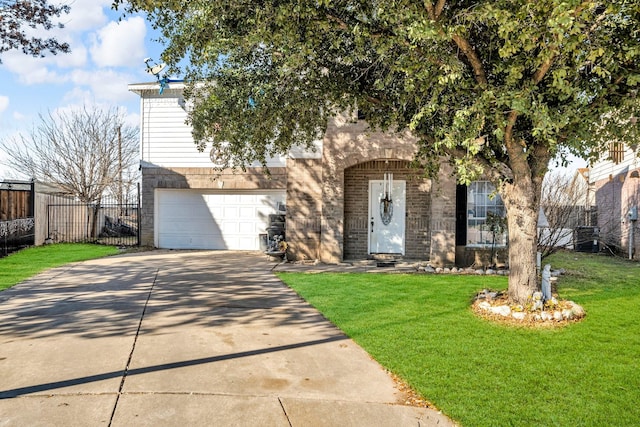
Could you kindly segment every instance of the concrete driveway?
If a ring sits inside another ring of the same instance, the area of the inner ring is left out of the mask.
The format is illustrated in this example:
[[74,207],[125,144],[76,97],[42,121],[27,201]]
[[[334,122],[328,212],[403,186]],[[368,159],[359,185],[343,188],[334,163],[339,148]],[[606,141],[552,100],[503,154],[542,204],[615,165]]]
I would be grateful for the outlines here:
[[274,264],[258,253],[214,251],[154,251],[106,258],[53,269],[0,294],[0,426],[94,426],[403,426],[452,425],[446,417],[432,410],[402,405],[405,398],[385,371],[360,348],[270,273]]

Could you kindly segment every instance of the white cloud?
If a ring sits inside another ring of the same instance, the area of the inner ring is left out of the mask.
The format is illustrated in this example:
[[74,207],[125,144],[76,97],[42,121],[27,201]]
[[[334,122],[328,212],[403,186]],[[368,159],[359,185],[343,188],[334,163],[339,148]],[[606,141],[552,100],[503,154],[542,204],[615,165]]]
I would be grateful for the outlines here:
[[125,123],[133,127],[139,127],[140,125],[140,114],[136,112],[129,112],[127,109],[127,113],[125,117]]
[[68,15],[62,15],[59,21],[65,25],[63,30],[74,32],[80,32],[95,28],[103,25],[108,19],[103,9],[111,7],[112,0],[74,0],[68,3],[72,9]]
[[0,95],[0,113],[4,112],[7,109],[9,105],[9,97]]
[[94,99],[99,101],[103,100],[113,102],[131,101],[133,95],[128,90],[128,84],[134,79],[131,75],[124,73],[120,73],[110,69],[90,71],[82,70],[75,70],[70,74],[72,82],[79,86],[88,87],[93,95]]
[[22,72],[18,73],[19,77],[18,76],[19,81],[27,85],[39,84],[44,83],[60,83],[65,81],[65,78],[59,74],[45,66],[37,66],[39,67],[28,68]]
[[73,68],[86,66],[88,55],[86,46],[82,44],[82,42],[78,40],[69,41],[72,50],[68,53],[58,54],[54,56],[52,55],[45,58],[49,62],[55,63],[56,66],[60,68]]
[[62,83],[69,79],[64,75],[54,70],[68,68],[77,68],[86,65],[87,52],[84,46],[78,45],[71,53],[65,54],[51,55],[44,58],[36,58],[25,55],[21,52],[15,51],[5,52],[3,58],[3,68],[16,76],[18,81],[27,85],[41,84],[46,83]]
[[118,22],[112,21],[96,32],[90,51],[93,60],[99,67],[130,66],[142,62],[146,52],[144,43],[146,34],[146,25],[144,20],[140,15],[129,19]]
[[23,114],[17,111],[13,112],[12,116],[15,122],[16,121],[24,121],[26,118],[27,117]]

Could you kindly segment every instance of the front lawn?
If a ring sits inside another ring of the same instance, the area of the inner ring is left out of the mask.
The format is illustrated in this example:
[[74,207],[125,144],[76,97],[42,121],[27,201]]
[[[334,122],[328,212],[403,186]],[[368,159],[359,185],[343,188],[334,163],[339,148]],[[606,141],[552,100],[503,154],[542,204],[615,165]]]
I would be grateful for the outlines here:
[[567,426],[636,425],[640,419],[640,270],[640,264],[598,255],[567,252],[554,255],[549,261],[556,268],[564,268],[568,271],[560,280],[558,286],[560,297],[573,300],[585,308],[587,315],[583,321],[558,329],[531,329],[497,325],[476,317],[469,308],[473,295],[484,288],[505,289],[507,278],[495,276],[401,274],[329,274],[280,273],[279,277],[358,343],[384,366],[402,378],[430,402],[463,426]]
[[60,244],[48,245],[28,248],[11,254],[3,258],[0,258],[0,291],[8,288],[30,277],[47,269],[60,266],[71,262],[75,262],[98,258],[119,253],[119,251],[116,247],[91,244],[66,244]]

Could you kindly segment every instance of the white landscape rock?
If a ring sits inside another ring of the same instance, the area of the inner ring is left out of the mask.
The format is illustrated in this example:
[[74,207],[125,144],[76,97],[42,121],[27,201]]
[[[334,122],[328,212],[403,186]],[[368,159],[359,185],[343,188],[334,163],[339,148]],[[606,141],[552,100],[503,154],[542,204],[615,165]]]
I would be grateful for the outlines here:
[[505,305],[500,305],[502,306],[491,307],[490,311],[493,313],[506,317],[510,315],[511,311],[510,307]]
[[480,303],[479,302],[478,307],[484,310],[491,310],[492,307],[490,303],[486,301],[484,301]]
[[524,320],[526,316],[527,315],[523,312],[514,312],[510,315],[515,319],[520,320]]
[[585,312],[582,306],[572,302],[571,304],[572,304],[571,310],[574,316],[575,317],[580,318],[585,316]]

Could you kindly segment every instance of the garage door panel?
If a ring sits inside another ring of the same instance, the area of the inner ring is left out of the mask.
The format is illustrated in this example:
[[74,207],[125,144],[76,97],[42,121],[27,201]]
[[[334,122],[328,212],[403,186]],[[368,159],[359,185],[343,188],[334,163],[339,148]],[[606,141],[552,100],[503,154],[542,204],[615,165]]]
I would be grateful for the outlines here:
[[220,225],[221,233],[222,234],[237,234],[240,232],[238,223],[234,221],[222,221]]
[[252,234],[260,232],[262,230],[257,230],[256,224],[253,222],[240,222],[236,225],[238,225],[238,232],[242,234]]
[[260,249],[259,234],[266,233],[270,214],[276,213],[278,204],[285,201],[284,191],[224,193],[190,190],[156,190],[156,246],[164,248],[187,249],[211,249],[256,250]]
[[238,208],[238,217],[241,218],[250,218],[252,219],[257,217],[257,209],[253,206],[242,206]]
[[224,242],[219,235],[203,235],[197,236],[178,233],[172,234],[170,233],[165,236],[166,241],[173,242],[174,249],[217,249],[221,250],[226,249]]

